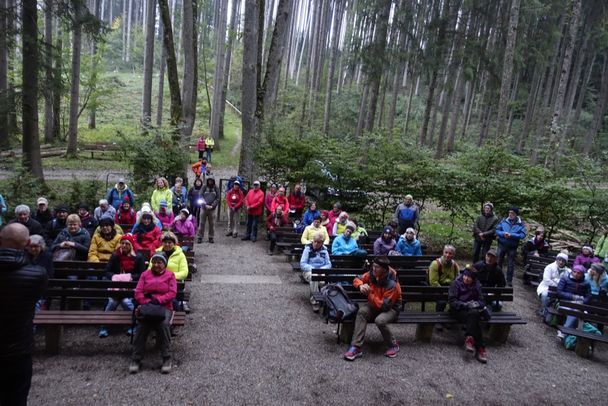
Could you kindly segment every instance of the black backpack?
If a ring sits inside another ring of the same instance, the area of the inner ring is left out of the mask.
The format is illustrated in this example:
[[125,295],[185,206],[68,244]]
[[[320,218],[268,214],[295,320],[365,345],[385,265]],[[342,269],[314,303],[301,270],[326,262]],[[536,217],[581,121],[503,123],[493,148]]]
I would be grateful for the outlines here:
[[328,284],[321,289],[321,293],[323,297],[323,316],[328,322],[335,323],[339,323],[348,320],[353,320],[357,314],[358,308],[357,304],[352,301],[347,295],[342,286],[335,284]]

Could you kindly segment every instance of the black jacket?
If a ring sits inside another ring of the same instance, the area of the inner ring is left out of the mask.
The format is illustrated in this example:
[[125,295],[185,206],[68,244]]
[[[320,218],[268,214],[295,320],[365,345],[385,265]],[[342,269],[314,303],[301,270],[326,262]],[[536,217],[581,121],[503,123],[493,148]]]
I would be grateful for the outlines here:
[[[46,235],[45,231],[40,223],[31,217],[30,217],[27,222],[23,223],[20,224],[23,224],[27,229],[28,227],[29,235],[31,236],[36,234],[37,235],[41,235],[39,236],[45,237]],[[9,222],[12,223],[20,223],[15,219],[14,219]]]
[[478,280],[481,284],[482,287],[505,287],[506,283],[504,275],[501,269],[500,269],[496,263],[492,268],[482,260],[474,264],[474,268],[478,271]]
[[30,265],[25,251],[5,248],[0,248],[0,359],[32,354],[33,348],[33,320],[36,301],[43,296],[47,281],[47,273],[45,269],[35,265]]

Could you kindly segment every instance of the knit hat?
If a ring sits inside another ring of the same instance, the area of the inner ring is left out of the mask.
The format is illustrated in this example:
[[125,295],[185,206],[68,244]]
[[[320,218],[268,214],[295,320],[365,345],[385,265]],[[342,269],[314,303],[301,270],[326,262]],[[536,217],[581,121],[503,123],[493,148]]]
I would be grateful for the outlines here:
[[317,213],[316,212],[313,216],[313,220],[317,220],[318,218],[320,221],[321,215],[322,214]]
[[374,258],[373,263],[374,263],[386,269],[388,269],[390,265],[390,263],[389,259],[385,256],[378,256]]
[[48,206],[48,200],[46,198],[42,197],[41,197],[37,199],[37,205],[44,204]]
[[513,211],[516,215],[519,215],[519,208],[514,206],[510,208],[509,207],[509,211]]
[[592,247],[588,245],[584,245],[581,250],[585,250],[585,249],[589,251],[590,251],[591,255],[595,254],[594,253],[594,251]]
[[591,264],[591,269],[595,270],[597,273],[601,274],[605,272],[606,270],[604,265],[600,263],[595,263]]
[[330,213],[326,210],[324,210],[321,212],[321,216],[323,216],[327,218],[328,218],[329,214]]
[[163,199],[164,200],[160,200],[159,206],[162,207],[166,208],[168,206],[167,201]]
[[349,221],[348,223],[347,221],[346,227],[344,228],[349,229],[354,232],[356,229],[356,228],[355,224],[351,221]]
[[109,215],[105,214],[100,218],[99,222],[99,226],[103,226],[108,225],[112,227],[114,227],[114,221],[112,217]]
[[491,202],[487,202],[482,206],[486,207],[490,207],[491,211],[492,210],[494,209],[494,205]]
[[476,269],[469,265],[467,265],[463,271],[463,275],[473,278],[473,279],[477,279],[477,275]]
[[134,238],[133,234],[127,233],[129,234],[124,234],[120,239],[120,241],[128,241],[131,245],[134,248],[136,245],[135,240],[135,236]]
[[580,265],[576,265],[572,268],[572,272],[574,272],[585,273],[586,271],[584,266]]
[[83,209],[87,211],[88,212],[90,212],[90,209],[88,205],[84,203],[80,203],[82,204],[79,204],[78,209]]
[[149,204],[148,203],[144,203],[141,208],[141,211],[142,215],[145,214],[152,214],[152,210]]
[[171,241],[177,244],[177,238],[174,233],[173,233],[169,231],[163,234],[161,241]]
[[183,208],[180,210],[180,214],[182,212],[186,214],[187,217],[189,214],[190,214],[188,210],[189,209]]
[[168,262],[168,261],[165,255],[161,252],[157,252],[150,258],[150,262],[153,263],[155,259],[156,260],[162,260],[166,266]]
[[406,196],[405,194],[405,199],[408,199],[413,200],[413,196],[411,194],[407,194]]
[[568,255],[564,253],[561,253],[561,252],[557,254],[556,259],[556,260],[561,259],[562,259],[567,262],[568,260]]
[[131,204],[131,202],[129,196],[125,196],[122,201],[122,204],[127,203]]
[[405,232],[407,235],[407,233],[411,233],[415,234],[415,232],[414,228],[410,227],[408,227]]
[[393,228],[390,226],[385,226],[383,232],[385,234],[392,234],[393,232]]
[[55,212],[69,212],[69,209],[67,205],[62,203],[62,204],[57,205],[55,208]]

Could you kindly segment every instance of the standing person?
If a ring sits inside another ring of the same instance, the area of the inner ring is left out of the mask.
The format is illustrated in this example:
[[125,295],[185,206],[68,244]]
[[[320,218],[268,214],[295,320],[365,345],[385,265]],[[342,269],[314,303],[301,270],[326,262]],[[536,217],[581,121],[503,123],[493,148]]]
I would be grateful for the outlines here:
[[200,161],[204,156],[206,148],[206,146],[205,139],[203,134],[202,133],[198,140],[197,145],[198,157]]
[[269,185],[269,190],[266,191],[266,196],[264,202],[264,203],[266,210],[266,216],[267,216],[273,213],[272,207],[272,203],[277,193],[277,185],[273,183]]
[[301,219],[305,205],[305,197],[304,193],[302,193],[300,184],[295,184],[294,190],[290,191],[288,198],[289,205],[290,209],[289,216],[295,219]]
[[414,203],[412,195],[408,194],[404,197],[404,201],[398,205],[395,211],[394,215],[394,219],[398,224],[398,234],[402,234],[405,233],[406,229],[411,227],[412,228],[417,229],[417,224],[419,220],[419,210],[418,206]]
[[421,249],[421,245],[420,241],[416,238],[415,229],[411,228],[407,228],[405,234],[400,237],[395,249],[403,256],[422,256],[423,254]]
[[226,192],[226,201],[228,209],[229,219],[228,227],[227,231],[226,236],[231,236],[235,239],[238,235],[238,230],[240,215],[240,210],[243,205],[244,201],[244,197],[243,193],[241,189],[241,185],[240,181],[236,180],[233,184],[232,188]]
[[34,219],[30,217],[30,209],[28,205],[20,204],[15,208],[15,212],[16,218],[10,221],[9,223],[19,223],[25,226],[28,230],[30,235],[38,234],[39,235],[45,236],[46,234],[43,228],[39,222]]
[[32,216],[32,218],[39,222],[42,227],[46,229],[47,224],[53,219],[53,215],[49,207],[49,203],[47,199],[43,197],[37,198],[37,208],[36,212]]
[[248,191],[245,197],[245,205],[247,213],[247,226],[246,233],[242,240],[250,240],[254,243],[257,239],[257,235],[259,219],[263,212],[264,198],[264,193],[260,188],[261,184],[257,179],[253,184],[253,188]]
[[496,228],[496,234],[498,237],[498,265],[502,270],[505,256],[507,256],[508,263],[507,270],[507,285],[511,287],[514,274],[515,259],[519,242],[526,237],[526,228],[519,215],[519,208],[513,207],[508,210],[508,216],[499,223]]
[[482,258],[490,248],[495,237],[496,226],[497,226],[499,219],[493,212],[494,207],[492,203],[488,202],[483,205],[482,213],[477,218],[473,226],[473,235],[474,239],[473,250],[473,262],[475,263],[479,261],[480,255]]
[[172,200],[172,207],[173,215],[175,216],[179,215],[180,210],[186,207],[187,203],[187,189],[184,185],[183,179],[180,177],[176,177],[175,182],[175,186],[171,187],[171,191],[173,195]]
[[137,318],[141,315],[140,306],[150,303],[164,307],[165,311],[164,321],[151,321],[143,319],[138,319],[138,326],[136,330],[131,363],[128,371],[132,374],[139,372],[145,351],[146,343],[149,334],[153,329],[156,333],[156,339],[160,348],[162,359],[161,373],[166,374],[171,371],[171,338],[170,327],[173,314],[173,302],[177,294],[177,285],[175,274],[167,269],[167,259],[163,253],[156,253],[150,258],[151,269],[144,272],[139,279],[135,292],[135,299],[139,305],[135,311]]
[[205,144],[206,158],[209,163],[213,162],[212,161],[211,156],[212,158],[212,154],[214,147],[215,141],[211,135],[208,135],[205,139]]
[[477,274],[471,268],[466,268],[461,275],[460,275],[451,283],[448,294],[448,302],[450,306],[450,315],[459,321],[465,323],[465,352],[475,354],[475,358],[482,363],[487,363],[487,356],[480,321],[489,314],[485,309],[480,283],[477,279]]
[[607,228],[603,230],[603,233],[598,242],[596,246],[597,251],[597,255],[603,260],[605,267],[608,263],[608,228]]
[[383,234],[376,239],[373,245],[373,254],[377,256],[387,256],[391,251],[395,250],[396,243],[393,237],[393,230],[391,226],[386,226],[383,231]]
[[350,347],[344,355],[345,360],[353,361],[363,355],[361,348],[364,342],[366,327],[369,322],[374,322],[380,331],[387,349],[384,355],[390,358],[396,357],[400,349],[398,343],[388,325],[397,317],[402,305],[402,296],[401,287],[395,270],[391,267],[387,257],[381,256],[374,259],[371,271],[366,272],[362,277],[354,278],[353,287],[367,296],[367,302],[359,305],[359,309],[356,316],[353,336]]
[[206,159],[205,158],[201,158],[191,166],[191,168],[195,176],[195,178],[204,178],[207,173],[207,168],[208,164]]
[[152,194],[150,203],[153,211],[158,212],[160,208],[160,204],[161,200],[165,200],[167,202],[172,202],[173,198],[173,195],[169,186],[167,179],[163,177],[158,177],[155,184],[155,189]]
[[330,269],[332,266],[328,250],[324,245],[324,235],[318,231],[312,238],[312,242],[306,245],[302,254],[300,261],[300,268],[302,272],[302,278],[309,283],[310,291],[310,302],[314,311],[318,312],[320,309],[319,303],[315,300],[313,295],[319,291],[319,281],[312,281],[312,269]]
[[209,243],[214,243],[214,216],[215,210],[220,200],[220,195],[218,187],[216,186],[214,177],[210,176],[206,179],[206,184],[201,193],[202,203],[200,221],[197,233],[197,242],[202,243],[205,231],[205,225],[208,221],[209,231]]
[[188,192],[188,204],[189,212],[194,216],[195,220],[195,225],[198,225],[198,221],[200,218],[200,212],[203,206],[202,192],[203,188],[203,180],[200,178],[196,178],[193,183],[193,185]]
[[[459,273],[459,267],[454,259],[456,248],[452,245],[445,245],[443,249],[443,255],[439,258],[431,262],[429,269],[429,285],[433,287],[450,286]],[[441,312],[445,310],[447,303],[446,301],[437,301],[436,306],[436,311]],[[442,330],[442,326],[438,325],[438,330]]]
[[14,405],[19,406],[26,405],[31,383],[32,373],[32,353],[34,348],[33,323],[36,301],[43,296],[47,281],[47,274],[44,268],[30,264],[25,249],[29,242],[29,231],[23,224],[12,223],[0,230],[0,324],[2,328],[0,332],[0,361],[3,365],[0,369],[0,405]]
[[3,196],[0,193],[0,228],[4,223],[4,216],[6,215],[7,209],[7,205],[5,200]]
[[134,195],[132,191],[127,185],[124,178],[119,178],[118,181],[113,188],[109,190],[106,199],[114,208],[117,212],[127,197],[131,205],[135,205],[135,199]]
[[84,228],[88,231],[90,235],[93,235],[98,226],[98,220],[93,217],[90,213],[90,209],[88,205],[84,203],[80,203],[78,207],[78,216],[80,217],[82,226]]
[[268,255],[274,255],[274,251],[278,237],[276,231],[277,227],[285,227],[288,221],[286,216],[281,205],[276,207],[276,212],[272,213],[267,217],[266,222],[267,233],[269,237],[270,243],[268,250]]

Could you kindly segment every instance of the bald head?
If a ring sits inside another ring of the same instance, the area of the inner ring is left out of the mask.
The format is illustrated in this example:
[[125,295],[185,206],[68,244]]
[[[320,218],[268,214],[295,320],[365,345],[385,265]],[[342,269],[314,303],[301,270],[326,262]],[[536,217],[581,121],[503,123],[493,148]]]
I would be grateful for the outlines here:
[[29,241],[29,232],[27,228],[23,225],[19,223],[10,223],[3,228],[0,232],[0,248],[7,248],[22,250],[28,245]]

